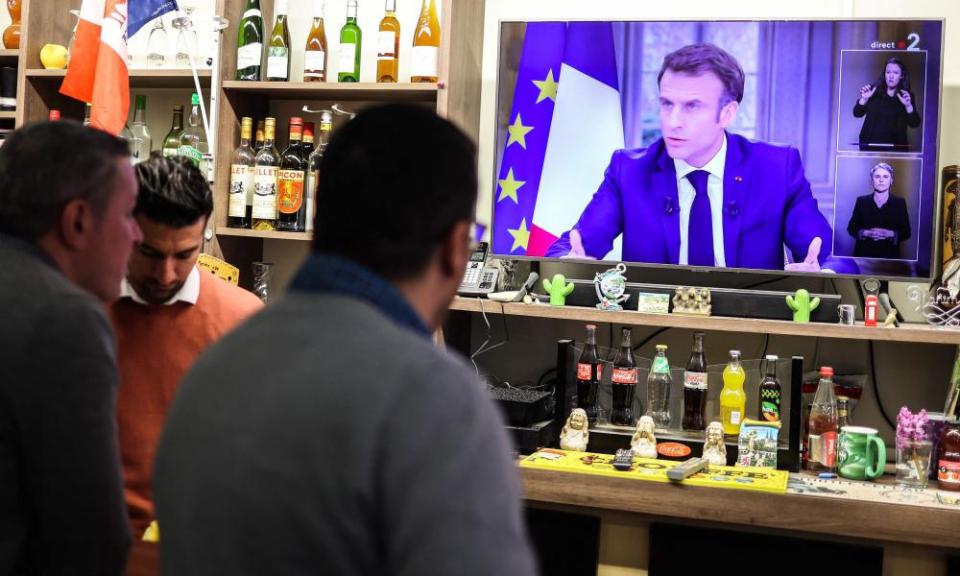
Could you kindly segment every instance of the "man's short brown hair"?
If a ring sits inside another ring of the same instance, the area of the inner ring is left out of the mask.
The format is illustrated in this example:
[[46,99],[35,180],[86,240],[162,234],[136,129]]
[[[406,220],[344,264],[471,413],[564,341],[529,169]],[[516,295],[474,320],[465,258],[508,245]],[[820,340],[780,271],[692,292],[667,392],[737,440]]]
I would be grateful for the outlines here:
[[669,54],[664,58],[662,66],[658,76],[658,84],[667,70],[677,73],[698,76],[711,71],[724,85],[725,90],[720,102],[721,108],[730,102],[741,102],[744,90],[745,75],[737,60],[724,50],[710,43],[700,43],[685,46]]

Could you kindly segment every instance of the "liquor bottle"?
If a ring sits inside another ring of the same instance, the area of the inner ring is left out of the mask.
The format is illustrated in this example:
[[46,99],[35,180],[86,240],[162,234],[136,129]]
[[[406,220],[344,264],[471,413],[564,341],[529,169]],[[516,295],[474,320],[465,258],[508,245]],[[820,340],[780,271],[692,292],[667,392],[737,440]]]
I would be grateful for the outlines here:
[[741,364],[739,350],[730,350],[730,360],[723,372],[723,386],[720,396],[720,402],[721,421],[725,435],[738,435],[745,412],[746,396],[743,387],[746,376]]
[[227,226],[236,228],[250,228],[253,199],[253,193],[255,169],[255,154],[250,144],[252,128],[252,117],[243,117],[241,121],[241,135],[240,146],[234,151],[231,166],[231,176],[228,209],[228,217]]
[[596,325],[590,324],[586,326],[587,332],[584,347],[577,364],[577,407],[585,410],[589,423],[594,423],[598,417],[597,398],[602,372],[602,366],[598,356],[596,342]]
[[238,39],[236,80],[255,81],[260,81],[263,52],[263,20],[260,5],[260,0],[246,0],[245,9],[238,28]]
[[324,0],[314,0],[314,13],[311,28],[307,38],[304,55],[304,62],[303,81],[308,82],[322,82],[327,80],[327,58],[328,50],[324,24]]
[[326,111],[321,114],[321,120],[316,140],[317,144],[309,156],[305,187],[306,208],[305,215],[305,232],[313,232],[316,210],[315,205],[318,183],[320,165],[332,131],[332,116],[330,112]]
[[760,384],[759,389],[760,419],[769,422],[779,422],[781,419],[782,387],[776,376],[776,372],[778,356],[774,355],[767,355],[765,358],[766,364],[764,377]]
[[436,83],[438,79],[438,59],[441,36],[440,26],[436,11],[435,0],[422,0],[422,8],[414,35],[411,69],[412,69],[411,82]]
[[61,114],[60,110],[56,109],[50,109],[48,115],[48,121],[57,121],[61,120]]
[[290,73],[290,39],[287,21],[287,0],[275,0],[275,21],[272,31],[268,50],[267,67],[267,81],[289,81]]
[[340,44],[338,62],[338,82],[359,82],[361,57],[362,33],[357,23],[357,0],[347,0],[347,19],[340,32]]
[[301,147],[301,156],[304,160],[305,165],[304,188],[303,192],[304,198],[304,231],[308,232],[312,231],[313,227],[312,219],[314,214],[315,190],[310,188],[316,186],[317,180],[311,161],[315,153],[314,145],[315,131],[315,126],[313,122],[305,122],[303,130],[303,143]]
[[820,370],[820,379],[808,420],[807,457],[807,469],[816,472],[824,471],[833,473],[836,463],[837,433],[837,406],[832,378],[833,374],[833,368],[824,366]]
[[694,335],[694,344],[684,374],[684,414],[682,424],[684,430],[704,430],[706,426],[705,412],[708,389],[707,364],[703,345],[704,333],[697,331]]
[[846,426],[850,426],[849,411],[849,398],[845,396],[837,396],[836,400],[837,402],[837,423],[838,434]]
[[184,110],[183,106],[178,105],[173,107],[173,116],[171,128],[165,137],[162,146],[162,156],[167,157],[178,155],[180,142],[180,137],[183,131],[183,114]]
[[958,347],[955,357],[954,363],[951,374],[950,381],[944,407],[943,414],[944,419],[948,421],[960,419],[960,347]]
[[960,423],[956,420],[948,420],[945,424],[939,440],[939,444],[936,455],[938,487],[940,490],[955,491],[960,491]]
[[398,81],[399,48],[400,24],[396,17],[396,0],[386,0],[385,9],[385,14],[379,24],[378,43],[377,78],[377,82],[384,83],[394,83]]
[[204,155],[208,154],[209,150],[205,132],[201,125],[200,102],[198,94],[194,92],[191,97],[191,112],[188,118],[187,125],[180,137],[180,145],[177,153],[188,158],[201,169],[205,177],[209,176]]
[[621,345],[613,362],[612,377],[612,408],[610,418],[611,423],[618,425],[631,426],[635,425],[633,407],[636,386],[638,378],[636,364],[633,357],[631,342],[631,328],[622,328]]
[[136,95],[135,100],[135,109],[133,125],[131,129],[133,138],[132,142],[134,147],[133,160],[135,162],[146,160],[149,156],[152,149],[152,137],[146,123],[146,96],[142,95]]
[[288,146],[281,155],[277,181],[278,231],[304,231],[304,224],[305,207],[303,193],[306,164],[301,155],[303,119],[299,117],[291,117],[289,127],[289,142]]
[[312,122],[303,122],[303,133],[302,142],[299,151],[301,157],[306,165],[308,160],[313,151],[314,147],[315,124]]
[[656,348],[657,352],[647,379],[647,410],[646,414],[653,418],[656,428],[661,429],[669,428],[671,417],[669,408],[672,383],[669,361],[666,355],[667,345],[657,344]]
[[138,162],[137,155],[137,143],[134,138],[133,134],[128,123],[125,122],[124,126],[118,135],[118,137],[126,142],[129,151],[131,164],[135,164]]
[[262,148],[264,143],[265,121],[264,119],[259,119],[257,123],[254,148],[255,153]]
[[269,117],[265,119],[264,144],[257,152],[255,159],[254,193],[252,209],[252,228],[257,230],[266,231],[276,230],[277,222],[277,176],[279,161],[279,155],[274,145],[276,122],[275,118]]
[[91,110],[92,108],[90,103],[86,103],[84,110],[84,117],[83,115],[82,125],[88,127],[91,125]]

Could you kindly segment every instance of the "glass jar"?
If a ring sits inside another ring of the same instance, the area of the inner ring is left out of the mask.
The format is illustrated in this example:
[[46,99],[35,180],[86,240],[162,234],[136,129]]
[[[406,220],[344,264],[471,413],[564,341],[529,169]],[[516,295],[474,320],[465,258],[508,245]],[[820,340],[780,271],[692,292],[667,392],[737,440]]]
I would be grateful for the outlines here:
[[928,479],[933,443],[928,440],[921,441],[907,440],[897,444],[896,482],[899,484],[920,488],[926,487]]

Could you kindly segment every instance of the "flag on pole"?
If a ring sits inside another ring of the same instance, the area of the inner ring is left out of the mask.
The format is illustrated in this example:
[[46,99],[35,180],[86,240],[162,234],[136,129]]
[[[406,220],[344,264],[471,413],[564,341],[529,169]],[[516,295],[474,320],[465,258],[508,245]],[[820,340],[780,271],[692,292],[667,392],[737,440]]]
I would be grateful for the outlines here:
[[153,20],[169,12],[179,10],[178,5],[176,0],[128,0],[128,13],[127,36],[128,38],[133,36],[142,28]]
[[73,47],[66,76],[61,84],[60,93],[88,103],[92,101],[94,81],[95,78],[105,4],[106,0],[83,0],[80,10],[79,20],[75,34]]
[[[563,232],[571,228],[601,182],[612,153],[624,146],[623,125],[612,23],[606,22],[584,22],[562,23],[540,22],[527,25],[508,130],[494,198],[494,229],[492,233],[494,253],[541,256]],[[617,242],[609,258],[619,257],[619,247]]]

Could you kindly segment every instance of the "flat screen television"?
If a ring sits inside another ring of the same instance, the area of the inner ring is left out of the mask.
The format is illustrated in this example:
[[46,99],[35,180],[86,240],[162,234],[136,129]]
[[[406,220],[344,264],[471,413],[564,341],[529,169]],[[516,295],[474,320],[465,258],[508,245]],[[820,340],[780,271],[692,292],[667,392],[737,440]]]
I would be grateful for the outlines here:
[[938,146],[943,46],[943,20],[770,21],[560,21],[500,22],[497,127],[491,235],[492,253],[500,257],[587,260],[687,268],[822,273],[893,279],[928,279],[936,275],[942,202],[938,184]]

